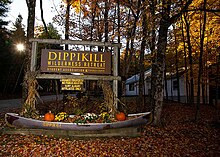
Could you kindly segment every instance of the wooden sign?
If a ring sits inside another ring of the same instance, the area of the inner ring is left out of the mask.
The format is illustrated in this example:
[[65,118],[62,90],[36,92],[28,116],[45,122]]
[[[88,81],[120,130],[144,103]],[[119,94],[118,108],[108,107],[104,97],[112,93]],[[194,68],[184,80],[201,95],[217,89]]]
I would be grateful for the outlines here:
[[81,79],[61,79],[62,85],[61,86],[61,90],[74,90],[81,91],[83,86],[83,80]]
[[48,49],[44,49],[42,50],[41,59],[41,72],[63,73],[78,73],[97,74],[111,74],[111,52],[96,52],[78,51],[54,50]]

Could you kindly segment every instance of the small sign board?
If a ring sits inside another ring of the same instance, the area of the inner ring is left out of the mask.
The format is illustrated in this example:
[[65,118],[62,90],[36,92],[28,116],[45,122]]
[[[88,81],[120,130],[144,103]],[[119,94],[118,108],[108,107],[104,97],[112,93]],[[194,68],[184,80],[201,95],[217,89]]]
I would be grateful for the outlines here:
[[81,79],[68,79],[64,78],[66,79],[61,79],[62,85],[61,86],[61,90],[74,90],[81,91],[83,86],[83,80]]
[[47,49],[43,49],[41,55],[41,72],[64,73],[74,73],[95,74],[111,74],[111,52],[100,52],[80,51],[75,51],[59,50]]

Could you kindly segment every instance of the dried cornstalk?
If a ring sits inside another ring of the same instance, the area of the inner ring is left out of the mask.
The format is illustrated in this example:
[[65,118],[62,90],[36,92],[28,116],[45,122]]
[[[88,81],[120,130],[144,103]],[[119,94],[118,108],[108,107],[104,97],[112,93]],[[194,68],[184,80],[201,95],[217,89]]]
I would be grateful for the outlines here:
[[106,107],[109,113],[113,116],[116,114],[117,110],[117,109],[114,103],[115,102],[114,99],[116,99],[114,95],[113,91],[110,85],[109,81],[99,81],[100,86],[101,85],[104,95],[104,99]]
[[37,97],[40,97],[38,92],[37,91],[38,83],[36,79],[36,72],[28,72],[26,75],[26,79],[25,77],[26,82],[24,82],[26,87],[27,87],[28,91],[27,99],[25,101],[23,105],[21,115],[25,117],[36,118],[38,115],[38,113],[36,109]]

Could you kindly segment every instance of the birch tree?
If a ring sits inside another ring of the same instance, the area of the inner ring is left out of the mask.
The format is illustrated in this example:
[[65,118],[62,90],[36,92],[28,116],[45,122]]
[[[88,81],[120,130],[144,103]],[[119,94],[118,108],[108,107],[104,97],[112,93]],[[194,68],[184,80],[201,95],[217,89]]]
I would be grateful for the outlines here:
[[[153,114],[154,116],[154,125],[159,125],[160,123],[161,114],[163,103],[164,78],[165,60],[165,55],[167,43],[167,37],[168,29],[171,25],[173,23],[178,19],[189,6],[192,2],[192,0],[188,0],[187,2],[182,5],[178,4],[178,2],[174,3],[171,2],[171,0],[162,0],[161,8],[160,13],[159,27],[158,36],[157,51],[155,63],[151,65],[155,68],[152,68],[152,73],[155,77],[151,80],[153,88],[156,90],[152,92],[152,99],[154,106]],[[175,6],[173,5],[179,6],[178,10],[175,10],[173,6]]]

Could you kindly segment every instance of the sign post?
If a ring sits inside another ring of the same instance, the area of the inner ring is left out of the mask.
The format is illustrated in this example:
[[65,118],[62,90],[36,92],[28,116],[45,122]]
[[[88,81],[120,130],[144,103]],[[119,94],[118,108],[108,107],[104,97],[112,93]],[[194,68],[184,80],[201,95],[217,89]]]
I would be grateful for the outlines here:
[[[30,42],[32,42],[31,67],[31,71],[36,71],[37,64],[36,60],[37,46],[38,43],[57,44],[65,44],[78,45],[89,46],[110,47],[114,47],[113,58],[113,62],[111,64],[112,52],[102,52],[74,51],[52,50],[42,50],[41,59],[42,57],[41,64],[42,68],[40,69],[41,73],[38,73],[36,77],[39,79],[71,79],[94,80],[108,80],[113,81],[114,104],[117,109],[118,87],[118,81],[122,79],[118,74],[118,50],[121,46],[121,44],[111,43],[107,42],[81,41],[67,40],[45,39],[30,39]],[[79,86],[74,86],[74,83],[72,84],[63,83],[64,88],[75,88],[79,89]],[[85,74],[83,75],[70,75],[71,73],[75,73],[77,72]],[[111,65],[113,64],[113,72],[111,72]],[[65,80],[61,83],[66,82]]]
[[[118,53],[118,47],[116,46],[114,46],[114,55],[113,64],[114,62],[113,67],[113,76],[118,76],[118,56],[119,58]],[[114,100],[114,104],[117,109],[118,107],[118,103],[117,105],[118,100],[117,102],[118,96],[118,80],[113,80],[113,86]]]

